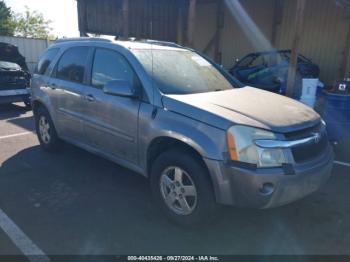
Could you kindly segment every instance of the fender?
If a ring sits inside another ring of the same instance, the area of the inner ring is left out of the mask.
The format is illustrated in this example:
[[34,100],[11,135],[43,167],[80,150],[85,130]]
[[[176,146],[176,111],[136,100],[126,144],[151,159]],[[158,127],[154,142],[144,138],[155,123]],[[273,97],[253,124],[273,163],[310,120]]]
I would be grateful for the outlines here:
[[161,108],[157,108],[157,113],[153,120],[152,116],[153,106],[146,104],[142,104],[140,108],[139,119],[139,145],[140,165],[146,169],[147,163],[147,154],[148,148],[154,140],[160,137],[166,137],[178,140],[186,144],[195,150],[204,158],[215,160],[223,160],[223,155],[226,150],[227,152],[226,135],[225,131],[187,117]]

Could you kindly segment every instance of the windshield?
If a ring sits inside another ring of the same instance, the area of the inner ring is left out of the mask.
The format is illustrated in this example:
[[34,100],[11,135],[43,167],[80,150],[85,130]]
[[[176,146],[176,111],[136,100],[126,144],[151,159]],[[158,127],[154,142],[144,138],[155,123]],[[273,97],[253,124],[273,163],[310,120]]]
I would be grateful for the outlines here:
[[163,94],[185,94],[200,93],[232,89],[233,87],[232,83],[217,69],[208,61],[199,55],[193,52],[185,50],[164,50],[155,49],[151,50],[133,50],[134,53]]
[[17,64],[12,62],[4,61],[0,61],[0,69],[11,70],[21,70],[21,67]]

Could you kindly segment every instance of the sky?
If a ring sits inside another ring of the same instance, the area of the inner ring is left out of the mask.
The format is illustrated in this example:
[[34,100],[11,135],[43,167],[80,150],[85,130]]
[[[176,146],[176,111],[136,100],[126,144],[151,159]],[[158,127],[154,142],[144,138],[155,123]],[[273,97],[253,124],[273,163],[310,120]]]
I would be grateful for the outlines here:
[[42,13],[45,19],[52,21],[51,27],[53,28],[52,32],[54,36],[63,37],[72,37],[79,36],[78,26],[77,9],[77,4],[76,0],[5,0],[6,4],[15,12],[22,12],[26,9],[23,7],[28,6],[32,10],[36,10]]

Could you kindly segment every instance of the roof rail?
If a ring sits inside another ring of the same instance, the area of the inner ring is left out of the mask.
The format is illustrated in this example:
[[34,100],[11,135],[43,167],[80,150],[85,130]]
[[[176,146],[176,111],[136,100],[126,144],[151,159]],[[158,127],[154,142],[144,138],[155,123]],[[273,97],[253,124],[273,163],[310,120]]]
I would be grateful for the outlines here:
[[108,42],[112,42],[111,40],[102,38],[92,37],[78,37],[74,38],[62,38],[55,41],[55,43],[71,42],[74,41],[93,41]]
[[152,44],[164,46],[173,47],[177,47],[182,48],[182,46],[178,44],[173,42],[164,41],[154,40],[147,39],[139,41],[142,42]]
[[124,41],[128,41],[144,43],[159,45],[164,46],[173,47],[177,47],[182,48],[182,46],[176,43],[167,41],[154,40],[150,39],[146,39],[134,37],[116,37],[116,40]]

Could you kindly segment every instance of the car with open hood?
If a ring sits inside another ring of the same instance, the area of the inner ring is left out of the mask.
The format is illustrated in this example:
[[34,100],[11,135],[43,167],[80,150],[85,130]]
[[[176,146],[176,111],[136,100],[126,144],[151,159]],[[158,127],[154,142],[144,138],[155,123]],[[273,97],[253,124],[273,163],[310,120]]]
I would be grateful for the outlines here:
[[91,38],[78,38],[58,41],[43,54],[32,80],[32,101],[38,138],[42,147],[48,151],[58,151],[64,140],[131,169],[149,179],[154,199],[169,218],[182,225],[191,225],[200,223],[216,215],[217,204],[265,209],[284,205],[302,198],[314,192],[324,185],[330,176],[333,163],[333,152],[328,140],[324,122],[314,110],[294,100],[262,90],[243,85],[218,65],[194,51],[171,43],[152,41],[113,41]]
[[24,102],[26,106],[30,106],[30,91],[29,93],[30,79],[31,75],[30,74],[24,58],[19,52],[17,47],[13,45],[6,43],[0,43],[0,104],[9,103],[20,102]]

